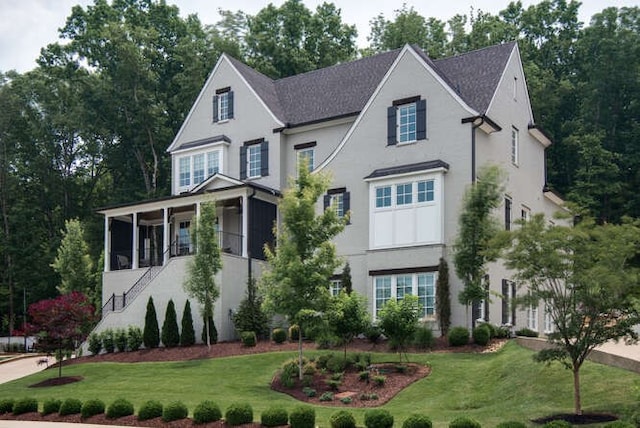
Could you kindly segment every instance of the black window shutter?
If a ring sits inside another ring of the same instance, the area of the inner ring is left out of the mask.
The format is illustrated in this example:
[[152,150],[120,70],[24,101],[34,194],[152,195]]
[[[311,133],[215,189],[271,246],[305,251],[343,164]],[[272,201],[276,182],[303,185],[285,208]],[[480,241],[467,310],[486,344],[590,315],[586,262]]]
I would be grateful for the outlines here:
[[509,285],[508,280],[502,278],[502,315],[501,322],[503,325],[508,323],[509,319]]
[[476,324],[476,320],[480,318],[480,306],[481,302],[480,300],[476,300],[472,302],[472,327],[475,328]]
[[213,122],[215,123],[219,121],[218,117],[218,95],[214,95],[213,98],[212,106],[213,108]]
[[228,118],[230,119],[234,117],[234,92],[232,91],[231,90],[228,94]]
[[269,164],[268,143],[269,142],[265,141],[261,143],[261,176],[268,176],[269,174]]
[[416,139],[421,140],[426,139],[426,99],[422,99],[417,101],[416,110]]
[[[512,313],[512,325],[515,326],[516,324],[516,305],[512,303],[511,307]],[[516,286],[515,282],[511,282],[511,296],[512,300],[514,300],[516,296]]]
[[244,181],[247,177],[247,147],[245,146],[241,146],[240,149],[240,179]]
[[[350,192],[344,192],[343,195],[343,210],[345,214],[350,210]],[[351,224],[351,223],[350,219],[347,224]]]
[[511,231],[511,207],[512,203],[510,198],[505,198],[505,230],[509,231],[510,229]]
[[388,134],[387,145],[397,145],[396,128],[397,128],[396,115],[397,110],[395,106],[390,106],[387,111],[388,129]]
[[488,322],[490,318],[489,311],[489,307],[490,303],[489,301],[490,283],[490,279],[489,275],[485,275],[485,285],[486,296],[484,300],[484,320]]
[[323,210],[325,211],[329,208],[331,200],[331,195],[327,194],[326,193],[323,197]]

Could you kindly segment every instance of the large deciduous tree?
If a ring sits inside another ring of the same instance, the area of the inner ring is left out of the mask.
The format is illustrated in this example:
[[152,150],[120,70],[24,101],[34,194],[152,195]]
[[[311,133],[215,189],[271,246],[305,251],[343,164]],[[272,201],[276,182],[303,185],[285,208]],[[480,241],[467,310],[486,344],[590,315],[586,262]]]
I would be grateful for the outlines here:
[[[280,203],[280,212],[281,224],[276,228],[277,242],[276,249],[264,247],[269,269],[262,276],[261,285],[265,309],[269,312],[284,315],[292,323],[302,324],[299,318],[302,312],[325,312],[330,296],[329,291],[330,278],[341,263],[337,255],[335,245],[331,240],[344,229],[348,217],[339,218],[334,209],[328,209],[318,215],[316,211],[318,198],[327,192],[330,181],[329,175],[321,173],[311,175],[307,168],[299,168],[297,180],[291,182]],[[299,350],[300,378],[302,375],[302,331],[299,335]]]
[[219,295],[219,290],[216,284],[215,276],[222,267],[222,262],[216,227],[216,211],[215,202],[206,202],[201,205],[200,214],[195,223],[191,227],[191,234],[196,253],[187,265],[187,275],[183,284],[185,291],[202,305],[202,311],[205,322],[203,337],[205,335],[207,345],[211,346],[210,333],[212,328],[213,306]]
[[56,272],[60,275],[61,283],[58,289],[63,295],[72,291],[79,291],[84,293],[91,299],[95,298],[95,293],[93,267],[93,263],[89,255],[88,246],[84,237],[84,229],[81,223],[78,219],[73,219],[65,222],[65,229],[63,232],[63,237],[52,266]]
[[638,336],[634,328],[640,321],[637,259],[640,246],[640,226],[636,223],[626,222],[622,224],[597,226],[592,221],[584,220],[575,227],[549,225],[542,215],[536,215],[531,221],[522,223],[520,228],[511,232],[512,244],[505,253],[506,266],[515,271],[514,279],[526,292],[525,305],[543,303],[555,329],[547,336],[551,347],[538,353],[537,361],[559,361],[572,371],[574,388],[574,409],[576,414],[582,414],[580,378],[580,368],[593,349],[611,340],[629,339],[637,340]]
[[[43,300],[30,305],[28,310],[31,320],[26,333],[37,336],[37,347],[44,352],[58,351],[62,356],[62,350],[74,350],[80,342],[85,339],[93,326],[94,318],[94,309],[86,295],[76,291],[67,294],[62,295],[54,299]],[[62,361],[59,361],[59,377],[62,377]]]
[[497,254],[490,244],[490,240],[494,237],[499,230],[498,222],[493,215],[493,211],[500,205],[502,198],[502,172],[498,167],[490,166],[481,169],[475,182],[471,184],[464,195],[463,206],[460,213],[458,234],[454,246],[454,261],[456,273],[463,283],[464,287],[458,297],[460,303],[466,305],[488,298],[488,293],[483,284],[486,271],[486,265],[497,258]]

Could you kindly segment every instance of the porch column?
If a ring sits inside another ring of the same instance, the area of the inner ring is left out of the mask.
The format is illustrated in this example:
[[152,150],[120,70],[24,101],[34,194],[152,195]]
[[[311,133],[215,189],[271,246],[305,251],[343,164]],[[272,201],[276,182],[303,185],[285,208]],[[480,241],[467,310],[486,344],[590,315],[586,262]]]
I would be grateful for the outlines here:
[[168,208],[163,208],[163,262],[163,266],[167,264],[169,260],[170,252],[170,245],[171,245],[170,241],[169,220],[169,212]]
[[137,211],[132,214],[133,225],[132,226],[132,261],[131,266],[132,264],[132,269],[137,269],[139,266],[139,256],[138,233],[138,220]]
[[197,202],[196,203],[196,217],[195,221],[197,222],[200,216],[201,210],[201,202],[199,201]]
[[246,192],[242,197],[242,247],[242,256],[246,258],[248,255],[248,234],[249,229],[248,218],[249,220],[248,211],[249,210],[248,203],[248,198]]
[[111,235],[109,225],[109,217],[105,215],[104,222],[104,272],[110,272],[111,248]]

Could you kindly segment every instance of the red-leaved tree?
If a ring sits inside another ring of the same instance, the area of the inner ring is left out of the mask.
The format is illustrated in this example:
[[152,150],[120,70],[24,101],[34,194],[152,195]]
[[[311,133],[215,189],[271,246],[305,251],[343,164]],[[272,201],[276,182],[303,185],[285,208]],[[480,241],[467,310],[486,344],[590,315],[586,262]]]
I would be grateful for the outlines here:
[[[37,337],[37,348],[44,352],[58,352],[61,357],[63,350],[73,350],[79,342],[85,339],[92,327],[95,319],[93,306],[84,294],[76,291],[52,299],[42,300],[30,305],[28,312],[32,322],[27,327],[27,333]],[[61,370],[62,365],[60,360],[59,367],[59,377],[63,376]]]

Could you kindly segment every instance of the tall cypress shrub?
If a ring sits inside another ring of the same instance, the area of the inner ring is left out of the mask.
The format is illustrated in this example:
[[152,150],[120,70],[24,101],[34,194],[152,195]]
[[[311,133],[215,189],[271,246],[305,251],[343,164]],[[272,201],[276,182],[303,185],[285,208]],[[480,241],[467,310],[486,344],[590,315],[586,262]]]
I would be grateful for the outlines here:
[[176,311],[175,310],[175,305],[172,299],[170,299],[167,305],[166,313],[165,314],[165,318],[162,329],[162,343],[167,347],[173,347],[177,346],[180,342],[180,336],[178,328]]
[[159,346],[160,340],[159,328],[153,298],[150,296],[148,301],[146,310],[144,330],[143,335],[143,341],[145,348],[155,348]]
[[[217,343],[218,333],[212,316],[208,317],[209,333],[209,344],[213,344]],[[207,344],[207,318],[204,318],[204,323],[201,338],[203,343]]]
[[451,322],[451,306],[450,289],[448,264],[444,258],[440,258],[440,261],[438,269],[438,276],[436,286],[436,312],[438,321],[442,336],[447,337]]
[[186,300],[182,318],[181,322],[182,330],[180,338],[180,346],[191,346],[195,344],[195,333],[193,324],[193,320],[191,310],[190,301]]

